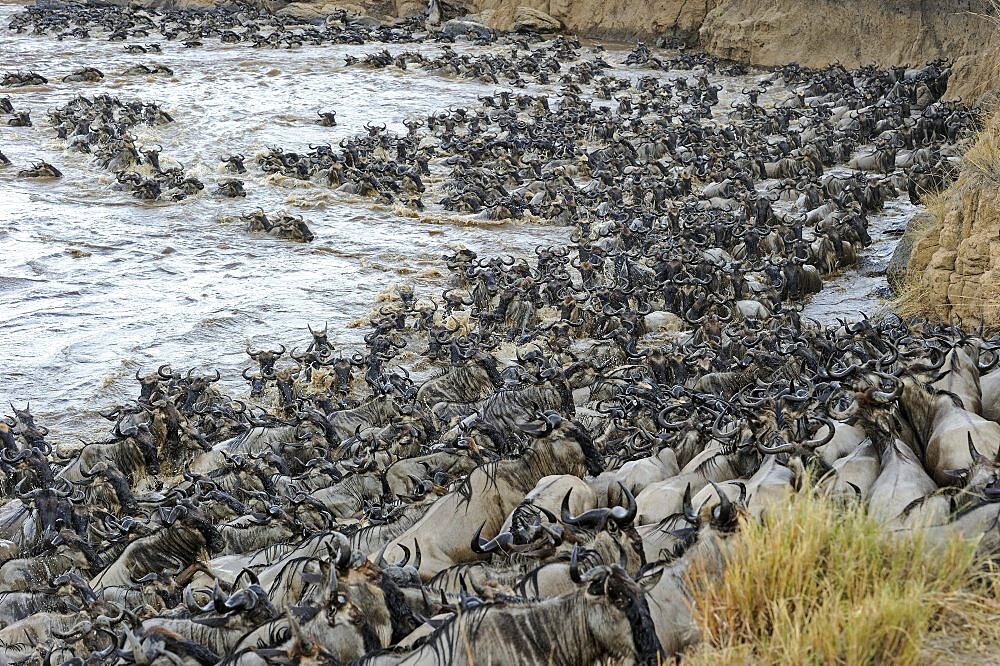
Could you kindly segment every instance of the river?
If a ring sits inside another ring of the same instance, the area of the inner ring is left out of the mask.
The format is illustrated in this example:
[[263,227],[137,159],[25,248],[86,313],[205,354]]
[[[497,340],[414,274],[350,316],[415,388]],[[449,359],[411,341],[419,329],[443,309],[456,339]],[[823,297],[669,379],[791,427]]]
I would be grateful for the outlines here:
[[[199,49],[160,39],[162,54],[128,54],[120,42],[15,35],[5,27],[19,6],[0,5],[0,51],[6,68],[37,71],[49,79],[49,85],[2,91],[18,110],[30,109],[33,128],[0,128],[0,148],[15,164],[0,171],[0,210],[5,223],[0,230],[0,404],[26,402],[55,436],[86,436],[108,428],[95,411],[135,396],[134,373],[169,361],[175,369],[218,367],[231,389],[245,390],[239,371],[249,365],[245,345],[306,344],[306,325],[328,323],[331,341],[340,347],[359,343],[361,330],[349,326],[367,313],[380,293],[402,281],[413,283],[421,294],[440,287],[445,273],[441,255],[460,244],[482,253],[526,255],[537,245],[568,241],[567,229],[528,223],[500,224],[437,214],[432,206],[419,218],[334,192],[325,186],[269,176],[251,163],[268,146],[305,151],[311,143],[333,143],[362,131],[370,121],[404,133],[403,120],[449,106],[468,105],[497,86],[391,67],[374,70],[345,66],[344,58],[386,48],[438,53],[441,45],[310,46],[292,50],[262,50],[207,39]],[[65,150],[44,115],[77,95],[102,93],[157,102],[175,118],[173,124],[135,129],[140,146],[160,145],[164,163],[177,162],[207,184],[204,192],[180,202],[145,204],[114,188],[114,177],[87,156]],[[304,216],[317,237],[313,243],[300,244],[249,235],[239,223],[225,218],[258,208]],[[246,199],[228,199],[209,193],[215,183],[230,177],[219,158],[235,152],[247,156]],[[854,292],[849,276],[834,295],[837,315],[874,305],[867,292]],[[16,171],[41,158],[59,167],[65,176],[52,182],[16,178]],[[83,66],[97,67],[107,75],[98,83],[62,83],[60,78]],[[123,70],[138,63],[167,65],[174,75],[126,76]],[[610,48],[605,56],[617,76],[653,73],[621,66],[626,50]],[[746,83],[746,79],[712,78],[724,86],[722,109]],[[318,110],[336,109],[339,126],[327,128],[316,123]],[[690,72],[654,72],[658,76],[688,76]],[[892,251],[889,235],[878,252]],[[815,311],[827,313],[825,300]]]

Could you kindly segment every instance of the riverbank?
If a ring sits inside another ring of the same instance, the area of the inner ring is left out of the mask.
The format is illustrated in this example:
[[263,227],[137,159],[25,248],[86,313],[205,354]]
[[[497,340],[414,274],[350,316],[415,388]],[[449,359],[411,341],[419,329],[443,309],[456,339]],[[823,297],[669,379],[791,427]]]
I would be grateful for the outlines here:
[[987,119],[984,129],[966,154],[959,179],[943,192],[928,198],[930,216],[919,229],[913,230],[913,244],[901,306],[908,313],[944,318],[955,316],[980,321],[993,326],[1000,324],[1000,113],[995,112]]
[[838,62],[850,68],[872,63],[881,66],[918,65],[937,58],[953,62],[953,76],[947,98],[973,100],[1000,86],[1000,34],[986,17],[996,12],[990,1],[948,0],[931,4],[917,0],[859,0],[806,2],[802,0],[678,0],[608,3],[597,0],[570,2],[563,0],[470,0],[475,10],[483,13],[493,27],[504,30],[514,29],[520,6],[549,13],[569,31],[587,37],[625,40],[670,38],[695,45],[714,55],[750,65],[780,66],[794,61],[809,67],[821,67]]
[[[997,14],[993,0],[944,0],[930,4],[921,0],[859,0],[806,2],[802,0],[659,0],[655,2],[582,0],[456,0],[440,3],[442,21],[458,17],[504,32],[529,27],[564,31],[583,37],[624,42],[665,40],[672,44],[695,46],[713,55],[750,65],[778,66],[793,62],[815,68],[838,62],[850,68],[868,64],[882,66],[918,65],[940,58],[953,64],[947,99],[975,100],[1000,86],[1000,33],[986,17]],[[309,22],[323,22],[329,16],[342,14],[382,21],[427,14],[427,3],[422,0],[352,0],[347,2],[324,0],[258,0],[258,4],[279,15]],[[143,0],[142,5],[162,9],[202,9],[228,4],[228,0]]]
[[[611,3],[595,0],[465,0],[444,4],[445,19],[464,12],[491,28],[505,32],[551,20],[564,31],[584,37],[625,42],[666,40],[700,48],[713,55],[752,65],[779,66],[793,61],[809,67],[821,67],[838,62],[850,68],[872,63],[881,66],[917,65],[942,58],[954,64],[947,98],[973,100],[1000,86],[1000,33],[983,17],[996,14],[991,0],[947,0],[931,3],[915,0],[859,0],[806,2],[802,0],[662,0],[651,2],[632,0]],[[272,10],[294,16],[320,18],[340,10],[384,18],[409,16],[426,11],[427,3],[416,0],[358,0],[350,2],[267,0],[265,4]],[[153,0],[153,6],[201,6],[206,0]]]

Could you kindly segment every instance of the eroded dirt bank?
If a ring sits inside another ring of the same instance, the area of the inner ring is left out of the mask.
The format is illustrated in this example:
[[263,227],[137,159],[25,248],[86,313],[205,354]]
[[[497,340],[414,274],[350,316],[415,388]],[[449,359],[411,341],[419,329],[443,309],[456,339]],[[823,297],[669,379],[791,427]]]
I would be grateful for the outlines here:
[[882,66],[916,64],[943,57],[955,63],[949,97],[972,99],[1000,85],[1000,69],[995,56],[1000,48],[1000,32],[995,24],[983,17],[991,12],[987,3],[976,0],[945,0],[930,2],[923,0],[661,0],[656,2],[583,0],[469,0],[470,9],[481,13],[494,28],[508,30],[516,27],[519,8],[526,7],[544,12],[561,22],[565,29],[585,36],[628,39],[650,39],[665,36],[695,41],[710,53],[746,63],[768,66],[782,65],[793,61],[816,68],[838,61],[849,67],[872,63]]
[[995,24],[985,18],[989,11],[985,3],[966,0],[946,0],[931,2],[914,0],[846,1],[818,0],[806,2],[799,0],[725,0],[708,12],[700,31],[702,47],[718,55],[758,65],[780,65],[794,61],[813,68],[839,61],[849,67],[872,63],[883,66],[920,63],[943,57],[954,63],[953,80],[949,88],[949,96],[971,99],[1000,84],[996,69],[984,55],[1000,47]]
[[941,317],[959,316],[965,319],[973,319],[993,325],[1000,323],[1000,150],[1000,115],[994,114],[974,145],[966,155],[960,177],[952,186],[929,201],[932,217],[922,229],[915,232],[904,305],[916,312]]

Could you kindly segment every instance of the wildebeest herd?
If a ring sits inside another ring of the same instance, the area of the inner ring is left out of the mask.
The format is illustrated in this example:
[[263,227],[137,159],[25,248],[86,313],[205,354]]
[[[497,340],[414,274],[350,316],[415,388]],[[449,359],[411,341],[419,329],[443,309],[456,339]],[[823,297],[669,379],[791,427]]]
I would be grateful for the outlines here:
[[[732,66],[691,52],[659,57],[640,44],[626,66],[692,71],[692,76],[614,76],[599,51],[587,55],[574,39],[478,35],[479,41],[507,44],[514,53],[371,56],[353,65],[429,68],[448,76],[558,84],[558,97],[498,90],[472,108],[455,108],[408,122],[405,136],[371,123],[360,136],[300,153],[275,147],[254,157],[253,168],[416,209],[432,206],[491,220],[544,219],[568,227],[566,245],[538,247],[533,257],[487,256],[456,248],[443,257],[449,284],[437,294],[398,284],[371,311],[363,346],[337,349],[323,328],[310,328],[307,344],[246,349],[248,392],[238,397],[220,388],[220,373],[161,367],[136,371],[137,398],[102,412],[113,426],[103,441],[55,442],[26,406],[0,422],[3,505],[0,509],[0,654],[7,663],[213,664],[217,663],[510,664],[658,663],[698,641],[685,575],[691,566],[720,573],[732,534],[803,489],[866,508],[888,534],[924,529],[930,544],[978,537],[984,554],[999,548],[1000,338],[967,326],[888,316],[824,326],[801,315],[801,301],[822,288],[822,278],[857,262],[869,242],[868,220],[903,191],[915,202],[954,178],[959,141],[976,131],[977,111],[942,99],[950,70],[941,61],[912,69],[783,67],[757,79],[725,108],[705,72]],[[169,13],[72,8],[26,10],[11,27],[70,38],[148,39],[153,30],[194,47],[204,38],[272,47],[335,42],[450,40],[446,33],[421,33],[418,22],[383,28],[346,21],[305,27],[251,10]],[[160,166],[157,149],[136,147],[130,127],[172,119],[151,101],[77,96],[47,120],[69,150],[90,154],[122,187],[144,199],[193,197],[205,188],[196,178]],[[260,211],[244,217],[263,231],[283,224],[298,241],[312,236],[302,219]],[[234,174],[247,171],[242,154],[226,158]]]

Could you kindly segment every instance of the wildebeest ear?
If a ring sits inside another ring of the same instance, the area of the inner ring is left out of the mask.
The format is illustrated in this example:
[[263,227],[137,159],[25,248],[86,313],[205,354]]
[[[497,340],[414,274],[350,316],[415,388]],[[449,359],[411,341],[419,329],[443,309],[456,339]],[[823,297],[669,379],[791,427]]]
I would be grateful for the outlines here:
[[300,622],[307,622],[313,618],[319,612],[319,608],[313,606],[307,603],[307,604],[289,606],[289,611],[293,618]]
[[948,469],[941,472],[948,477],[960,481],[964,481],[968,474],[968,469]]
[[660,581],[665,572],[665,566],[657,566],[649,571],[641,574],[635,581],[645,593],[649,593]]
[[517,426],[522,432],[536,438],[541,438],[545,433],[544,424],[537,422],[529,422],[527,423],[518,423]]

